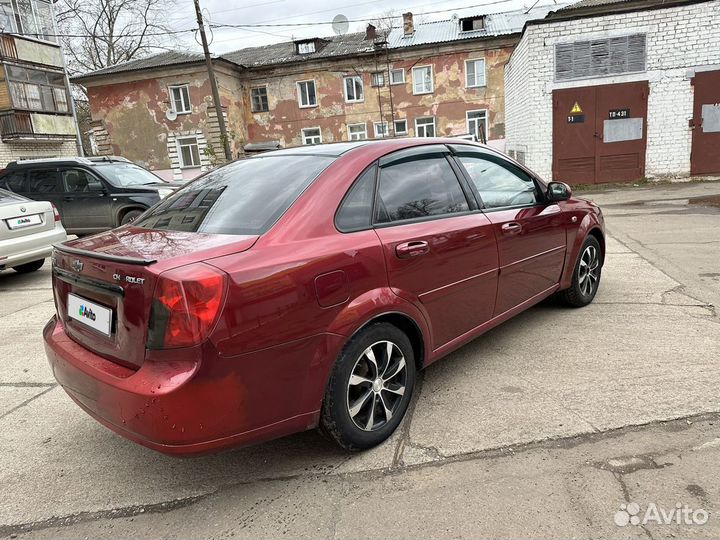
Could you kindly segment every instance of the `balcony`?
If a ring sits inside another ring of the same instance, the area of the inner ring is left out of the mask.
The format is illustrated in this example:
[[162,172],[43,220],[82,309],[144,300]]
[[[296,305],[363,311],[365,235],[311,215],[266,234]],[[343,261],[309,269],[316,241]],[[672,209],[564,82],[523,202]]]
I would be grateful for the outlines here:
[[4,33],[0,33],[0,58],[5,59],[31,63],[59,68],[63,68],[63,62],[61,52],[59,46],[55,44]]
[[14,112],[0,114],[0,137],[3,142],[22,141],[61,141],[74,139],[75,133],[72,116],[61,116],[36,113]]

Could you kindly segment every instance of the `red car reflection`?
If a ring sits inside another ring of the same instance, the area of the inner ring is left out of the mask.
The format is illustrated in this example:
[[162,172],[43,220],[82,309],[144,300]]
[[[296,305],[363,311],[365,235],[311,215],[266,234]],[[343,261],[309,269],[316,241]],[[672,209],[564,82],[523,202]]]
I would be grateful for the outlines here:
[[272,152],[226,165],[195,180],[151,208],[130,225],[58,246],[54,255],[53,282],[57,314],[44,329],[47,354],[55,376],[72,399],[97,420],[123,436],[163,453],[194,454],[258,442],[318,426],[346,450],[367,449],[385,440],[400,423],[411,397],[418,370],[554,293],[576,308],[590,303],[598,290],[604,256],[603,217],[597,205],[571,197],[569,186],[558,182],[546,184],[523,166],[486,147],[453,139],[406,139],[303,147]]

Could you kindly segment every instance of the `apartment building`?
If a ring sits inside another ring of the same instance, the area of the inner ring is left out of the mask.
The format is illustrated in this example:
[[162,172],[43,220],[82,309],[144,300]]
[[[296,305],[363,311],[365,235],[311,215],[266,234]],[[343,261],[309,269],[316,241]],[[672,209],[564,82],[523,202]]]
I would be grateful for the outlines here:
[[[548,7],[530,10],[450,18],[440,21],[415,23],[411,12],[403,15],[403,26],[384,34],[369,24],[365,32],[298,40],[238,50],[214,59],[232,155],[259,150],[329,142],[403,136],[427,137],[472,134],[502,149],[505,135],[504,70],[526,21],[546,15]],[[99,152],[120,155],[147,166],[168,178],[191,178],[222,159],[217,123],[202,56],[188,53],[168,52],[79,76],[73,80],[87,88]]]

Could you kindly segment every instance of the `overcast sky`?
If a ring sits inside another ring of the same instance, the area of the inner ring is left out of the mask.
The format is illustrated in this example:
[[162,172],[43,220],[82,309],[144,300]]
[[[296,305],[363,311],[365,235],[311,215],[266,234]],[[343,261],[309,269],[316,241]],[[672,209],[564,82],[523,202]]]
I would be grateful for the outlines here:
[[[200,0],[201,5],[213,24],[263,24],[314,23],[331,21],[337,14],[342,14],[352,21],[358,19],[367,20],[386,15],[391,11],[397,14],[410,11],[421,20],[438,20],[450,17],[454,13],[462,15],[493,13],[531,7],[535,0],[334,0],[247,0],[241,3],[224,0]],[[317,37],[333,35],[331,24],[318,24],[313,26],[287,26],[246,29],[223,28],[214,30],[210,47],[212,53],[217,54],[239,49],[305,37]],[[174,28],[180,30],[193,27],[195,20],[192,0],[177,0],[175,12],[167,22]],[[180,48],[200,49],[191,33],[178,36]],[[351,22],[349,32],[363,31],[368,22]],[[539,0],[537,5],[553,4],[555,0]],[[395,26],[401,25],[401,17],[394,21]]]

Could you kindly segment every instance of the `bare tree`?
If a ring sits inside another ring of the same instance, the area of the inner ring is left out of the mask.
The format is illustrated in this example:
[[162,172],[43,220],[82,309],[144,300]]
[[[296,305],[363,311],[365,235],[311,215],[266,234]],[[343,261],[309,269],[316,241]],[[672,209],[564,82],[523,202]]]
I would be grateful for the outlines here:
[[68,69],[71,74],[86,72],[110,66],[161,50],[166,49],[172,40],[171,31],[165,23],[175,4],[172,0],[58,0],[55,8],[58,25],[66,56]]

